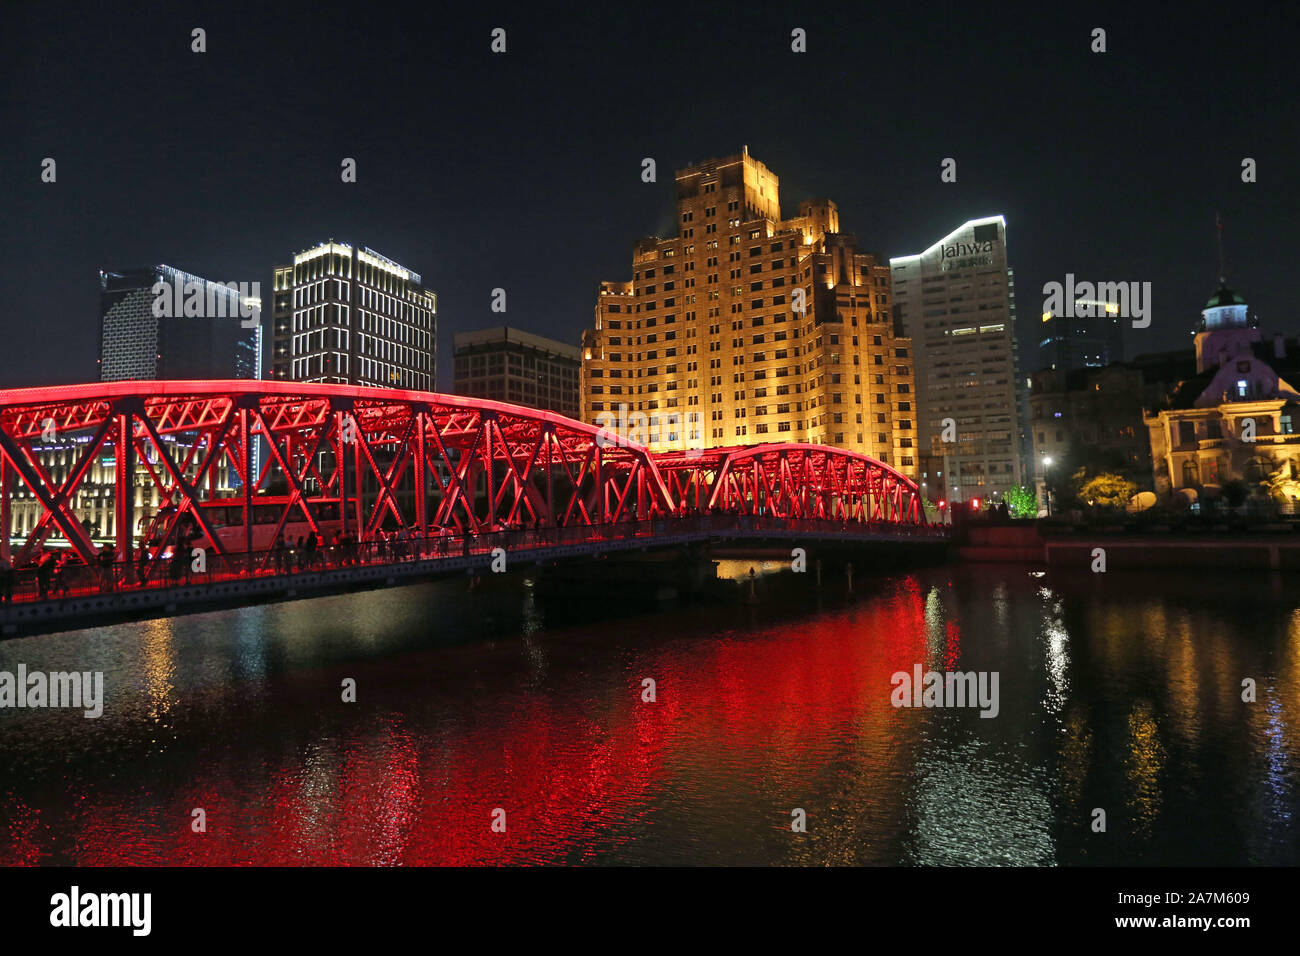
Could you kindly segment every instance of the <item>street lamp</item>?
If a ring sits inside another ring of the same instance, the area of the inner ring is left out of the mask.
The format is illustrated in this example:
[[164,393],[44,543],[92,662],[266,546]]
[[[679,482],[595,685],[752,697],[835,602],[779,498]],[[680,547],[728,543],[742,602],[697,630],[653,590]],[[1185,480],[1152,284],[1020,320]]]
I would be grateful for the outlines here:
[[1049,482],[1049,470],[1053,460],[1049,455],[1042,458],[1042,463],[1044,467],[1044,486],[1047,516],[1051,517],[1051,492]]

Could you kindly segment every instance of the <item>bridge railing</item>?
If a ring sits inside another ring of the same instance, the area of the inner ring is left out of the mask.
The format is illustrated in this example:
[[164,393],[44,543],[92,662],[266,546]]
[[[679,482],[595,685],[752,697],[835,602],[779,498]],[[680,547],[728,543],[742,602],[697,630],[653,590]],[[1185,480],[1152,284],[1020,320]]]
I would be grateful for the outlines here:
[[420,536],[392,534],[386,539],[366,542],[332,541],[314,550],[303,546],[221,555],[210,551],[203,553],[202,570],[195,570],[197,551],[167,549],[142,561],[90,565],[70,561],[43,571],[29,566],[0,575],[0,599],[6,603],[51,600],[188,586],[201,586],[261,577],[390,565],[490,554],[498,548],[513,553],[641,539],[650,547],[656,540],[675,537],[779,534],[788,541],[792,535],[857,538],[878,536],[890,538],[944,540],[951,535],[947,526],[722,514],[646,519],[590,526],[517,528],[456,535]]

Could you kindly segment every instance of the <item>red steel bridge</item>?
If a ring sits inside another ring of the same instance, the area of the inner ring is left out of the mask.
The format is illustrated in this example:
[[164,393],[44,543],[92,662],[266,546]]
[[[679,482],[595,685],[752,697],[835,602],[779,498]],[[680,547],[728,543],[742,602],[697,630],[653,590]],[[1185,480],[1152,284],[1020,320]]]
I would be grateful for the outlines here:
[[[909,478],[871,457],[830,447],[791,443],[657,453],[605,430],[541,410],[455,395],[325,384],[215,379],[211,381],[138,381],[0,390],[0,548],[17,569],[29,566],[50,546],[73,551],[84,564],[115,563],[131,568],[120,580],[141,587],[161,577],[161,563],[183,546],[199,547],[233,573],[256,575],[277,571],[279,539],[293,549],[300,536],[316,533],[326,545],[341,538],[353,551],[380,548],[400,529],[404,541],[432,542],[429,552],[447,554],[447,540],[479,543],[494,534],[564,532],[564,541],[639,522],[642,537],[734,519],[764,522],[767,527],[833,527],[842,534],[943,534],[925,524],[919,489]],[[99,501],[100,528],[85,521],[87,494]],[[16,532],[13,510],[22,507],[27,518]],[[111,523],[102,520],[111,496]]]

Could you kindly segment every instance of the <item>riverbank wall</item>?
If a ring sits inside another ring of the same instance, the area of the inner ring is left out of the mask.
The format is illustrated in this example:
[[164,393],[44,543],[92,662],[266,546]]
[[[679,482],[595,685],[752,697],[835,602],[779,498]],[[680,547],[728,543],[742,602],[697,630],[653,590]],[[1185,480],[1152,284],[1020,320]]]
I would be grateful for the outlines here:
[[955,541],[956,559],[963,562],[1024,564],[1031,567],[1089,569],[1102,556],[1106,570],[1156,568],[1191,568],[1251,571],[1300,571],[1300,535],[1285,524],[1274,528],[1266,526],[1251,531],[1187,532],[1132,532],[1121,527],[1069,529],[1028,521],[1002,525],[969,523],[959,529]]

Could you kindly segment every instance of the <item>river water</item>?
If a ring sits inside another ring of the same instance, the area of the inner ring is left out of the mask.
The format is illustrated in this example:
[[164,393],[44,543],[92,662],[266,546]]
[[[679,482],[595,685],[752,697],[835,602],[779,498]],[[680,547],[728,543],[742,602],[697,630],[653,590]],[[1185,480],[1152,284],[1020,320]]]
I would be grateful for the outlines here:
[[[551,597],[514,575],[470,592],[463,579],[0,642],[0,672],[103,671],[103,717],[68,709],[0,709],[0,864],[831,864],[1203,865],[1300,864],[1300,579],[1278,576],[1153,574],[1041,575],[1011,566],[934,568],[846,582],[841,574],[763,574],[713,603],[645,605],[591,591]],[[916,669],[997,673],[997,709],[893,706],[893,675]],[[723,574],[746,578],[747,563],[723,563]],[[1254,702],[1242,701],[1244,679],[1254,680]],[[343,701],[347,680],[355,681],[355,702]]]

